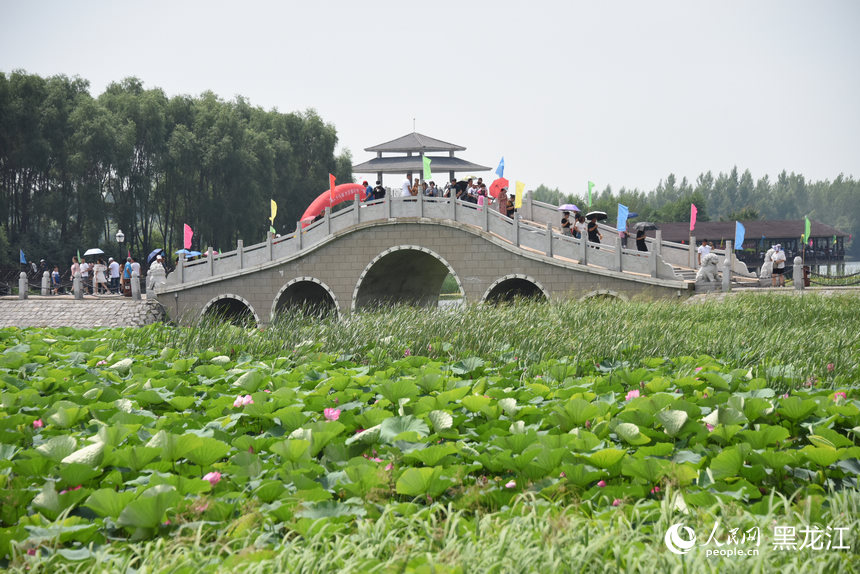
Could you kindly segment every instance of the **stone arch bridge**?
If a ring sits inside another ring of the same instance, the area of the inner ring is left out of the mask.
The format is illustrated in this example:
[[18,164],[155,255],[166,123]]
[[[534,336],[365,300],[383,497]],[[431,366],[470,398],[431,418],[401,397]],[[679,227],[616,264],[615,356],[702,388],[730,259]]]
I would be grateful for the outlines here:
[[443,281],[451,273],[469,303],[503,299],[519,295],[556,300],[610,295],[624,299],[684,299],[694,292],[693,282],[678,271],[692,262],[693,252],[689,246],[662,242],[659,236],[650,242],[648,253],[626,249],[616,232],[604,227],[604,243],[594,244],[562,234],[552,227],[561,220],[555,207],[528,199],[513,220],[500,214],[497,210],[446,198],[388,198],[366,203],[356,201],[307,227],[281,237],[268,236],[265,242],[245,247],[241,239],[236,250],[188,262],[181,258],[177,267],[156,290],[157,297],[172,318],[186,323],[206,313],[219,312],[232,316],[251,315],[258,324],[266,325],[280,313],[312,305],[345,313],[385,304],[437,305]]

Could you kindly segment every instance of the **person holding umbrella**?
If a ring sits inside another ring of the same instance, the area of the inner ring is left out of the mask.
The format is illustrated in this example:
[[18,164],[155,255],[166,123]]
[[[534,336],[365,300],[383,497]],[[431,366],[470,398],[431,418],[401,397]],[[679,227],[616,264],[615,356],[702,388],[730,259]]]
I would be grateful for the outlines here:
[[573,236],[573,233],[571,223],[569,219],[570,213],[569,211],[563,211],[561,220],[562,234],[565,235]]
[[647,252],[646,236],[644,227],[638,226],[636,234],[636,242],[637,250],[641,252]]
[[588,237],[588,241],[595,243],[600,243],[600,239],[602,239],[602,235],[599,231],[597,223],[597,215],[593,213],[589,215],[589,219],[587,229]]

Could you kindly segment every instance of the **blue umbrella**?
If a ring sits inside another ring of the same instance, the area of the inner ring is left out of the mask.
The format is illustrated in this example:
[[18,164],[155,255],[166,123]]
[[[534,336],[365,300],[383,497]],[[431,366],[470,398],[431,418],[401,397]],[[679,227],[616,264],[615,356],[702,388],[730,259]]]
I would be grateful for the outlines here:
[[147,256],[147,265],[151,265],[158,255],[162,255],[164,254],[164,250],[160,248],[158,248],[154,250]]
[[197,256],[201,256],[201,252],[197,251],[190,251],[185,249],[181,249],[181,250],[176,251],[175,254],[185,254],[187,259],[188,258]]
[[629,212],[628,215],[628,219],[638,217],[638,213],[636,212]]

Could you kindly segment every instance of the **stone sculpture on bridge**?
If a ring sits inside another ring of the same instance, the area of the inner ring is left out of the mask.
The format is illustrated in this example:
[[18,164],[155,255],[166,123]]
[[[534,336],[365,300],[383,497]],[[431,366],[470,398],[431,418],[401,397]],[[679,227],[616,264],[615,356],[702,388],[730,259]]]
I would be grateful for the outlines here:
[[717,282],[719,258],[716,254],[710,253],[702,257],[701,267],[698,271],[696,277],[696,283],[703,283],[708,282],[712,283]]

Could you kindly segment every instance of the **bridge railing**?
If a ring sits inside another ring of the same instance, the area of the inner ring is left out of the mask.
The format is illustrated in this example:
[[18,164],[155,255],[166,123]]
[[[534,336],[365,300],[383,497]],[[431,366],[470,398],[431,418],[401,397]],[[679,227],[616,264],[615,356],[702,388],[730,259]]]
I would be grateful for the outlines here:
[[[482,206],[449,198],[430,198],[420,196],[407,198],[391,197],[365,203],[359,202],[357,198],[350,205],[333,213],[327,208],[323,218],[304,227],[298,224],[295,232],[277,238],[269,234],[265,242],[246,246],[240,241],[236,250],[193,261],[180,260],[178,272],[167,277],[170,284],[201,280],[297,255],[337,234],[363,222],[402,218],[424,218],[453,221],[478,228],[512,244],[537,253],[564,258],[573,262],[598,266],[608,270],[630,272],[663,279],[679,279],[671,267],[674,260],[690,254],[687,246],[658,241],[651,241],[649,253],[626,249],[617,235],[610,232],[604,243],[597,244],[557,233],[552,229],[558,214],[554,206],[531,201],[511,219],[500,213],[496,207],[487,205]],[[524,213],[526,220],[522,220],[520,213]]]

